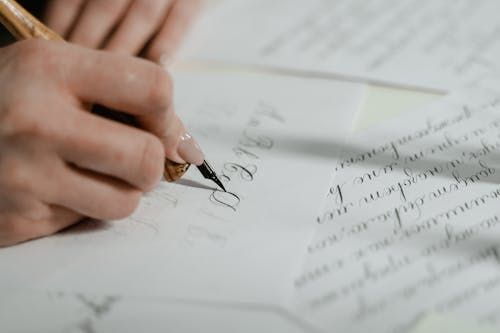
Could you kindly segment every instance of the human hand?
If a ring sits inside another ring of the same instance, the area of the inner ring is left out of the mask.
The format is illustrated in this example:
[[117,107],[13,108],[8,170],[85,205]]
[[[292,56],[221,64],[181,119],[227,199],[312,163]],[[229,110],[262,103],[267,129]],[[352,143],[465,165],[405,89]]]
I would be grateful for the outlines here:
[[[147,61],[127,56],[92,50],[65,43],[32,39],[0,49],[0,247],[51,234],[78,221],[83,217],[110,220],[122,218],[132,213],[138,204],[142,193],[154,187],[161,180],[165,155],[173,161],[200,164],[204,157],[194,141],[186,135],[185,128],[173,110],[171,81],[167,73],[158,66]],[[143,129],[131,127],[87,112],[85,104],[100,104],[115,110],[134,115]]]
[[136,55],[143,51],[146,58],[158,63],[166,65],[172,60],[179,44],[188,30],[200,7],[201,0],[50,0],[47,7],[45,18],[48,25],[67,40],[91,48],[101,48],[131,55]]

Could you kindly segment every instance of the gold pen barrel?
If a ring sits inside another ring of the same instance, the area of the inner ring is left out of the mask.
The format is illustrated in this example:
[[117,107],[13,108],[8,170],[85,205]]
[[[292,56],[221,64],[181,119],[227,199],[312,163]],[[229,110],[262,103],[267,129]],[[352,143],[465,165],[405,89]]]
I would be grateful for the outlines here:
[[34,17],[31,14],[15,1],[11,0],[0,0],[0,21],[9,31],[15,38],[19,40],[31,38],[41,38],[49,40],[63,40],[62,38]]

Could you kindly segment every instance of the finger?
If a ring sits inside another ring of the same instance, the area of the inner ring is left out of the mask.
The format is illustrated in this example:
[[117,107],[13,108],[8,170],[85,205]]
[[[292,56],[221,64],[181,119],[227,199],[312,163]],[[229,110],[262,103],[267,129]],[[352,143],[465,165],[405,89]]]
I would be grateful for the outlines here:
[[45,11],[44,18],[45,21],[48,26],[61,36],[66,37],[78,15],[80,9],[84,2],[84,0],[50,0]]
[[6,193],[0,193],[0,215],[10,212],[14,212],[17,213],[27,211],[32,208],[32,196],[25,193],[21,193],[13,191],[5,191],[5,189],[1,189]]
[[162,176],[165,153],[161,141],[155,136],[147,132],[92,114],[81,111],[75,113],[73,121],[74,125],[60,131],[61,138],[58,142],[58,151],[63,159],[76,165],[81,168],[108,175],[121,180],[144,191],[150,190],[159,183]]
[[[46,219],[46,212],[40,207],[40,203],[52,204],[65,207],[82,215],[97,218],[113,218],[117,216],[122,217],[135,208],[134,200],[138,201],[141,191],[121,181],[110,177],[79,169],[66,163],[53,150],[28,138],[8,143],[13,147],[14,152],[4,151],[8,155],[0,158],[0,190],[4,193],[16,193],[16,199],[23,203],[16,208],[23,208],[23,212],[14,210],[15,216],[22,215],[23,219],[40,220]],[[4,207],[3,212],[9,213],[9,207]],[[63,124],[68,125],[69,123],[63,119]]]
[[53,234],[81,220],[83,216],[66,208],[56,205],[48,205],[44,203],[40,203],[40,207],[37,212],[39,217],[30,216],[25,214],[19,216],[19,225],[16,229],[19,234],[24,236],[21,241],[24,241]]
[[48,205],[49,214],[46,218],[37,221],[33,221],[33,230],[38,230],[39,236],[44,236],[53,234],[70,226],[80,221],[84,216],[76,212],[60,206],[56,205]]
[[168,8],[170,4],[170,0],[166,1],[134,0],[122,21],[115,32],[108,41],[104,49],[131,55],[137,54],[141,51],[162,22],[166,14]]
[[69,35],[68,40],[75,43],[88,47],[97,48],[102,44],[110,32],[112,28],[123,15],[130,3],[130,0],[115,0],[111,1],[107,0],[100,0],[96,1],[87,1],[81,11],[81,13],[75,24],[73,29]]
[[165,22],[157,34],[152,41],[146,52],[146,56],[147,58],[164,66],[168,66],[172,61],[178,48],[201,9],[201,0],[176,0],[173,4],[166,18]]
[[[158,66],[145,60],[99,51],[78,48],[78,52],[68,52],[68,56],[73,57],[60,72],[68,73],[61,78],[67,85],[67,89],[74,92],[84,102],[100,104],[112,109],[135,115],[141,127],[159,137],[164,145],[166,157],[180,163],[186,162],[177,151],[179,140],[186,130],[173,109],[172,98],[172,82],[167,73]],[[77,49],[74,45],[71,50]]]
[[59,191],[58,177],[64,165],[64,163],[43,140],[34,140],[30,137],[5,139],[0,146],[2,153],[0,157],[0,189],[3,195],[9,195],[10,201],[6,205],[0,204],[0,212],[11,210],[19,212],[24,211],[33,211],[31,204],[36,197],[37,201],[45,202],[50,201],[51,193]]
[[82,216],[75,212],[56,205],[47,205],[39,202],[38,213],[43,212],[43,218],[34,219],[17,213],[10,214],[2,214],[2,219],[0,222],[0,247],[12,245],[53,234],[81,220]]
[[42,144],[33,142],[29,139],[8,141],[9,148],[1,150],[5,154],[0,161],[0,181],[3,194],[0,195],[0,245],[9,245],[50,234],[78,220],[77,214],[66,212],[64,213],[70,217],[61,219],[59,213],[55,214],[45,202],[50,202],[55,195],[66,189],[60,185],[59,178],[65,164],[50,150]]
[[147,61],[136,58],[108,53],[103,51],[97,51],[79,47],[69,46],[65,51],[69,59],[60,64],[67,67],[60,69],[60,80],[65,84],[65,88],[72,92],[84,102],[101,104],[111,109],[117,110],[136,115],[144,115],[161,113],[170,107],[172,103],[172,81],[168,74],[159,67]]
[[140,200],[142,192],[135,188],[125,183],[109,177],[67,165],[66,171],[61,174],[60,181],[67,190],[61,191],[53,198],[53,202],[57,202],[60,205],[78,213],[84,216],[102,220],[111,220],[120,219],[128,216],[134,212]]

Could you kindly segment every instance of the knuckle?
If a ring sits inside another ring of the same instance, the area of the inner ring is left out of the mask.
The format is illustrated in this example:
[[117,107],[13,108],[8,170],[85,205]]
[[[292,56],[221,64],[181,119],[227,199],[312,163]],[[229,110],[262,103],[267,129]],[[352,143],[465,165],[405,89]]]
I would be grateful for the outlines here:
[[0,119],[1,128],[4,135],[8,136],[31,135],[41,134],[41,124],[36,120],[34,114],[30,113],[31,106],[22,99],[11,98],[8,102],[8,106],[1,112]]
[[[20,96],[16,92],[5,99],[5,107],[0,112],[0,133],[7,138],[27,138],[46,141],[45,142],[52,141],[59,137],[60,130],[58,126],[51,121],[46,120],[59,115],[59,121],[68,115],[65,114],[58,114],[58,110],[45,110],[40,107],[35,100],[26,100],[26,96]],[[40,143],[42,141],[36,141]]]
[[134,189],[129,189],[131,190],[124,191],[116,201],[112,211],[109,212],[108,219],[122,219],[127,217],[133,214],[139,205],[142,196],[142,192]]
[[31,238],[33,238],[29,228],[27,227],[25,222],[23,219],[16,216],[11,215],[9,216],[2,216],[0,223],[0,246],[6,246],[16,244]]
[[16,48],[17,52],[15,57],[24,61],[32,59],[38,59],[38,57],[41,53],[45,52],[46,46],[47,44],[40,39],[35,38],[33,39],[29,39],[16,43]]
[[48,74],[53,75],[61,71],[61,53],[57,51],[57,48],[63,46],[58,43],[37,38],[33,38],[19,43],[16,54],[16,61],[18,70],[25,70],[33,76],[36,75],[46,76]]
[[143,144],[141,153],[141,157],[139,160],[139,170],[141,189],[145,190],[149,190],[156,186],[161,178],[163,170],[163,163],[165,156],[164,148],[159,139],[153,136],[148,135]]
[[13,157],[4,157],[0,159],[0,183],[3,188],[12,191],[18,192],[29,193],[33,192],[33,185],[34,183],[30,174],[29,170],[23,162],[19,158]]
[[23,41],[17,43],[16,48],[16,58],[19,64],[26,66],[33,65],[37,65],[37,66],[41,63],[43,63],[46,57],[50,52],[50,43],[41,39],[34,38]]
[[173,86],[172,80],[168,74],[160,67],[155,66],[155,67],[152,71],[152,78],[150,86],[149,84],[148,103],[157,111],[163,111],[169,108],[172,102],[171,98],[172,94]]

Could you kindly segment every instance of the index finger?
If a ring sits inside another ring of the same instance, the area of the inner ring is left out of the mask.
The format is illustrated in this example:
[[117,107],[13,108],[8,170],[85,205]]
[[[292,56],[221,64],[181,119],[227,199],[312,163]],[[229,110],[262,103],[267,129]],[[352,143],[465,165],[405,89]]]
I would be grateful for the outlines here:
[[75,46],[67,46],[67,56],[61,70],[66,88],[82,102],[100,104],[115,110],[134,115],[141,126],[161,139],[165,147],[166,156],[170,159],[179,163],[190,162],[180,156],[177,150],[179,140],[186,131],[184,126],[173,109],[172,92],[172,81],[169,75],[159,66],[148,61],[128,56],[99,51],[91,50]]

